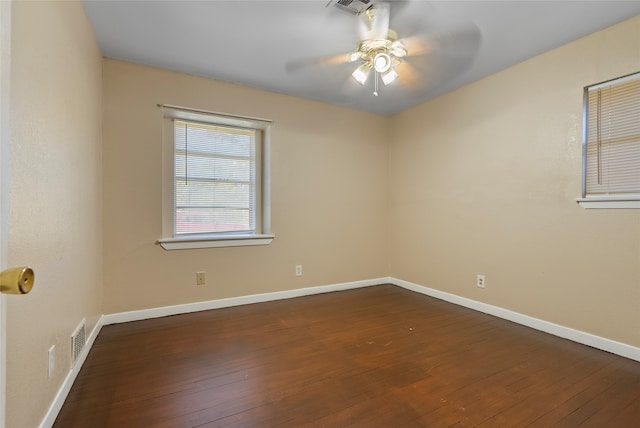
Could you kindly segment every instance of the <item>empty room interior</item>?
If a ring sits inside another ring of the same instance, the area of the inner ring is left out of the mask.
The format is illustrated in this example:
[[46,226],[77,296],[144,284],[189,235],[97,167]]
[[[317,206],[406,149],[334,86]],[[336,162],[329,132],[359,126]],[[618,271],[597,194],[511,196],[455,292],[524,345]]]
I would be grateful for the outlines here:
[[[1,267],[30,267],[35,274],[33,289],[1,294],[0,427],[380,426],[638,426],[640,408],[640,2],[491,2],[265,1],[1,1]],[[605,185],[616,167],[622,184],[612,190]],[[622,108],[624,124],[611,118]]]

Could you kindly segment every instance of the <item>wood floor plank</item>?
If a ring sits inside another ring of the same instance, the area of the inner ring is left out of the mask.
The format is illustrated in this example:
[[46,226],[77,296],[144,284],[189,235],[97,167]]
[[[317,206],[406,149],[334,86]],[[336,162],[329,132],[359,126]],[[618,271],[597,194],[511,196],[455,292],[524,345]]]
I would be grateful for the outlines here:
[[55,427],[354,427],[527,426],[598,426],[635,427],[640,416],[640,363],[390,285],[381,286],[201,312],[103,327],[57,418]]

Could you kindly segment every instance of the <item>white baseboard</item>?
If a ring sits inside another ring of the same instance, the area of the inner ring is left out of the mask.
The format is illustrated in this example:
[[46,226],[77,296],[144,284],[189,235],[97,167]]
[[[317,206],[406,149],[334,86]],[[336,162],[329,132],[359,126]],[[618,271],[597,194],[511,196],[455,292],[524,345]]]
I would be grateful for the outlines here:
[[633,360],[640,361],[640,348],[560,325],[539,319],[502,308],[427,287],[391,277],[386,282],[400,287],[436,298],[498,317],[573,341],[622,356]]
[[89,335],[85,343],[84,349],[78,357],[74,366],[69,372],[57,393],[45,416],[40,424],[39,428],[48,428],[52,427],[70,391],[72,386],[94,343],[104,323],[104,315],[99,318],[99,319]]
[[331,292],[365,287],[383,284],[387,282],[389,278],[378,278],[374,279],[320,286],[266,293],[207,301],[140,310],[110,314],[104,316],[104,325],[107,325],[167,316],[201,311],[271,301]]
[[359,288],[384,284],[392,284],[419,293],[501,318],[586,345],[638,361],[640,361],[640,348],[594,335],[522,314],[502,308],[391,277],[374,279],[267,293],[215,300],[110,314],[101,317],[89,336],[84,349],[75,366],[69,373],[58,392],[45,417],[41,423],[39,428],[51,428],[102,326],[127,322],[201,311],[291,298]]
[[271,301],[358,288],[383,284],[387,282],[388,278],[375,279],[321,286],[267,293],[179,305],[103,315],[99,319],[88,338],[83,351],[65,379],[48,410],[39,427],[44,428],[51,428],[63,405],[80,370],[102,327],[107,325],[154,318],[166,316],[255,303]]

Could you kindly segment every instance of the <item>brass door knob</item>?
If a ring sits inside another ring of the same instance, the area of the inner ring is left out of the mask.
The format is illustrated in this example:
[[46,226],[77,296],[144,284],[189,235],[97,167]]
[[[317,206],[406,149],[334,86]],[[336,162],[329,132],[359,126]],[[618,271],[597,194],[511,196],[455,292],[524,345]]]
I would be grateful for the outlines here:
[[0,292],[10,294],[26,294],[30,292],[33,286],[35,278],[33,270],[29,267],[19,267],[15,268],[12,268],[5,270],[0,273]]

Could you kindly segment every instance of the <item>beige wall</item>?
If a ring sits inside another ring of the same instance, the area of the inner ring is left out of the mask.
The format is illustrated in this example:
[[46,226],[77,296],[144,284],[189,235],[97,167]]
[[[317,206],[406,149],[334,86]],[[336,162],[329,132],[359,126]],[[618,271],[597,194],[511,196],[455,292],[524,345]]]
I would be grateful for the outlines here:
[[[104,313],[110,313],[375,278],[386,276],[386,205],[388,118],[192,76],[106,59],[104,63],[104,159]],[[276,237],[272,244],[267,246],[166,251],[154,242],[161,237],[162,161],[161,111],[159,103],[272,119],[272,230]],[[206,286],[195,286],[196,271],[206,271]],[[304,276],[295,278],[295,264],[303,264]]]
[[[37,426],[69,370],[69,334],[84,317],[90,332],[101,314],[381,277],[393,276],[640,347],[640,211],[584,210],[573,201],[579,194],[582,86],[637,70],[640,58],[640,17],[541,56],[391,118],[369,114],[224,83],[107,59],[103,61],[80,4],[67,2],[17,3],[13,7],[11,218],[9,265],[29,264],[36,269],[36,286],[30,295],[8,298],[8,427]],[[154,243],[161,233],[161,114],[158,102],[273,119],[272,176],[274,242],[270,246],[166,251]],[[56,371],[47,380],[46,353],[56,344]],[[207,285],[195,287],[195,271],[207,271]],[[487,275],[487,289],[475,288],[476,273]],[[304,264],[304,277],[294,277],[295,264]]]
[[[379,277],[389,275],[637,346],[640,340],[640,267],[640,213],[632,210],[585,210],[574,202],[580,193],[582,86],[634,71],[640,55],[637,18],[531,60],[389,119],[209,80],[111,60],[104,62],[104,181],[104,273],[105,313],[116,312]],[[271,246],[166,252],[154,243],[161,231],[161,155],[159,102],[275,119],[273,152],[273,228],[277,238]],[[207,286],[195,287],[195,271],[207,270]],[[485,291],[474,286],[477,272],[488,276]],[[305,274],[301,279],[293,276],[293,265],[303,263]],[[242,269],[247,260],[256,268]]]
[[[7,409],[6,422],[8,427],[36,427],[41,421],[70,369],[70,334],[85,317],[89,333],[101,313],[101,91],[101,55],[81,4],[76,2],[14,2],[12,11],[11,138],[9,265],[31,265],[37,274],[34,289],[27,296],[7,296]],[[47,350],[55,344],[55,371],[50,379],[47,375]]]
[[[581,194],[581,155],[582,87],[636,71],[640,63],[640,17],[631,20],[535,58],[393,117],[390,153],[390,275],[402,279],[508,309],[635,346],[640,346],[640,210],[585,210],[574,201]],[[486,274],[486,290],[475,287],[476,274]]]

